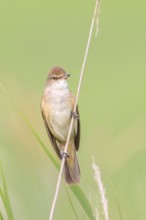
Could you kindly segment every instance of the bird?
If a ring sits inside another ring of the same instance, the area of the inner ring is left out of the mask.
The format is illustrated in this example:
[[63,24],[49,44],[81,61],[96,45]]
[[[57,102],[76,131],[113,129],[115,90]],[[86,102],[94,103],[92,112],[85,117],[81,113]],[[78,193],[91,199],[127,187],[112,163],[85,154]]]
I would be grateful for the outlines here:
[[[52,146],[61,161],[64,156],[65,158],[64,171],[64,175],[66,183],[71,184],[78,184],[80,181],[80,168],[76,152],[79,150],[80,140],[80,119],[79,115],[78,104],[75,112],[73,111],[75,103],[76,98],[69,89],[68,86],[67,80],[70,76],[62,67],[55,66],[49,71],[46,82],[43,96],[41,100],[41,111],[44,122],[47,132],[49,138]],[[71,120],[71,117],[74,117],[73,127],[72,129],[70,138],[68,146],[67,153],[64,152],[64,150],[67,139],[69,129]]]

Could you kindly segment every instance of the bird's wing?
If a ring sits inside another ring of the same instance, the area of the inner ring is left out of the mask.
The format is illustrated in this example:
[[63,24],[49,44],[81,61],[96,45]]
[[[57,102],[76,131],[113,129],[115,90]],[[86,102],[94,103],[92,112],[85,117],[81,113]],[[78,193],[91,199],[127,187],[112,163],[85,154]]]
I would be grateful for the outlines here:
[[55,137],[54,136],[50,130],[48,124],[44,115],[43,109],[41,107],[41,111],[44,122],[47,132],[48,136],[53,147],[53,148],[60,159],[62,158],[61,155],[60,150],[58,146],[58,144]]
[[[80,134],[81,130],[80,132],[81,128],[80,130],[81,125],[80,122],[80,118],[78,118],[74,120],[77,120],[77,130],[74,141],[75,143],[76,150],[80,149],[79,148],[80,140]],[[79,112],[78,107],[77,105],[77,113],[79,117]]]

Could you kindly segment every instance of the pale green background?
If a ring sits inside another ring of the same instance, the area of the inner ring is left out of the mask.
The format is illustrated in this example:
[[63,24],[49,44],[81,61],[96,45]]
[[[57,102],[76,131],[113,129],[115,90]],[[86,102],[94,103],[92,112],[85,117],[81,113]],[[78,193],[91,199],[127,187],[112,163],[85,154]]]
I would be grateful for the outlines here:
[[[101,5],[99,36],[95,40],[95,27],[82,85],[79,101],[82,128],[81,145],[78,155],[82,172],[81,185],[89,199],[93,208],[97,207],[98,199],[97,187],[94,181],[91,166],[93,155],[101,170],[109,205],[110,220],[119,220],[118,209],[116,205],[116,196],[119,201],[122,215],[124,220],[135,220],[146,219],[146,90],[146,0],[137,1],[127,0],[119,1],[115,0],[107,1],[102,0]],[[75,94],[85,49],[95,1],[76,0],[72,1],[62,0],[34,1],[30,0],[20,1],[8,1],[0,0],[0,80],[11,94],[50,149],[51,147],[43,123],[40,112],[40,102],[46,77],[49,69],[56,64],[63,67],[72,75],[68,81],[71,89]],[[6,96],[0,92],[0,158],[3,163],[14,214],[16,220],[43,220],[48,219],[50,208],[54,193],[58,173],[44,153],[28,128]],[[55,214],[55,220],[66,219],[74,220],[75,216],[72,211],[66,194],[62,185]],[[72,197],[79,219],[88,219],[76,199]],[[116,192],[115,196],[112,188],[111,181]]]

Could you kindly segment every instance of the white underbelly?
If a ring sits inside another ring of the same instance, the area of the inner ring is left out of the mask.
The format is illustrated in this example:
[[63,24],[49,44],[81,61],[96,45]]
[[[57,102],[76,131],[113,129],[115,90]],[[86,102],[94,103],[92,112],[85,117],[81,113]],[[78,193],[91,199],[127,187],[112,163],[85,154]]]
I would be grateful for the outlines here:
[[50,126],[51,126],[50,128],[55,137],[59,140],[63,142],[67,142],[66,141],[69,129],[71,117],[71,108],[69,108],[64,104],[61,105],[63,106],[58,107],[56,104],[53,108],[54,110],[51,115]]
[[[58,81],[52,86],[49,89],[49,90],[45,92],[48,94],[48,108],[49,112],[48,117],[49,127],[51,131],[58,141],[62,142],[66,142],[67,137],[69,129],[71,117],[72,105],[70,101],[71,97],[71,93],[70,93],[66,84],[66,81],[62,80],[63,81]],[[72,134],[73,136],[73,131]]]

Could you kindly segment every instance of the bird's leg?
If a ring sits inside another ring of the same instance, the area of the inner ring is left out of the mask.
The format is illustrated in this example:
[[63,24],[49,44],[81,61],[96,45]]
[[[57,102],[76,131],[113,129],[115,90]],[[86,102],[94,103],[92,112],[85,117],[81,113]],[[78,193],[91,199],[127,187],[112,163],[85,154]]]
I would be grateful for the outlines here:
[[71,116],[75,119],[79,119],[79,114],[78,116],[77,112],[72,111],[71,114]]

